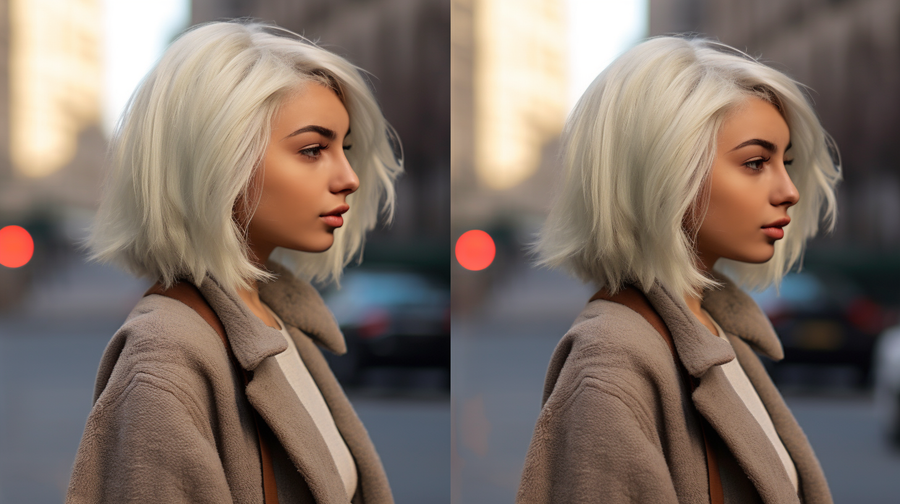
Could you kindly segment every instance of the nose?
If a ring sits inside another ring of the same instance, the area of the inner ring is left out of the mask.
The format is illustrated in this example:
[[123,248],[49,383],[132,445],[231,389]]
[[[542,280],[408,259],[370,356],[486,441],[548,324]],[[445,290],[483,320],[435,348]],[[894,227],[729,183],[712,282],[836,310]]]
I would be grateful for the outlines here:
[[772,204],[776,206],[784,206],[788,208],[796,204],[799,200],[799,192],[793,183],[784,165],[782,164],[776,175],[773,186],[771,197]]
[[347,195],[351,194],[357,190],[359,186],[359,179],[355,172],[352,168],[343,150],[338,158],[337,166],[335,166],[331,182],[331,191],[336,194],[342,194]]

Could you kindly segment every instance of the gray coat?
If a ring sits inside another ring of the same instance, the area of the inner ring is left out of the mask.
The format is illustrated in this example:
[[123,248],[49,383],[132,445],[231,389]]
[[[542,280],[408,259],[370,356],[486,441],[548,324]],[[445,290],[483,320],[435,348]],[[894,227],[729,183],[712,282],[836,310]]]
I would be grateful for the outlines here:
[[[607,503],[709,503],[705,447],[696,412],[705,419],[710,440],[718,459],[726,503],[790,503],[829,504],[833,502],[822,469],[805,436],[753,350],[776,360],[783,358],[783,349],[770,323],[752,299],[723,276],[724,288],[708,293],[702,305],[722,327],[732,345],[710,333],[690,312],[683,301],[657,285],[646,296],[669,328],[681,362],[699,382],[692,396],[681,379],[669,348],[659,333],[641,315],[617,303],[601,300],[590,302],[558,345],[548,368],[541,410],[526,459],[517,499],[518,504],[602,502]],[[736,357],[756,390],[798,472],[800,488],[798,496],[776,452],[765,433],[734,390],[719,365]]]
[[[262,503],[262,479],[257,436],[252,410],[259,412],[272,457],[281,502],[345,503],[350,502],[324,439],[273,357],[288,347],[279,331],[266,326],[240,299],[228,293],[209,276],[199,289],[221,320],[237,360],[252,376],[245,390],[243,378],[233,366],[217,333],[195,311],[178,301],[154,294],[141,300],[108,345],[99,366],[94,395],[94,401],[76,457],[66,499],[66,503]],[[285,323],[310,373],[318,386],[357,465],[359,485],[353,503],[379,504],[393,502],[384,470],[367,433],[316,345],[340,354],[347,350],[334,318],[314,288],[270,262],[279,279],[260,288],[260,296]]]

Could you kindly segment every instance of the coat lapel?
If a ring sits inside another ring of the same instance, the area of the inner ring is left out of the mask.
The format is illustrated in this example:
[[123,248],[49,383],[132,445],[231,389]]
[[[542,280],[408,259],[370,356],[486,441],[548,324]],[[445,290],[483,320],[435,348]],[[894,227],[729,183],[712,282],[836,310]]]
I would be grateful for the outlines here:
[[[212,278],[199,288],[221,319],[236,358],[245,369],[252,372],[252,378],[246,388],[247,398],[281,443],[291,461],[304,477],[317,502],[347,502],[348,498],[336,466],[325,441],[311,416],[295,393],[276,360],[268,358],[286,350],[287,344],[280,332],[267,326],[247,308],[241,300],[228,293]],[[308,283],[298,279],[280,265],[271,262],[266,265],[279,278],[260,287],[260,297],[283,321],[296,345],[301,358],[315,381],[356,464],[359,477],[357,495],[367,504],[389,504],[393,501],[383,466],[365,429],[332,373],[316,343],[339,355],[347,352],[343,337],[333,316],[316,290]]]
[[287,344],[280,332],[267,326],[235,295],[222,288],[215,279],[209,277],[200,288],[204,296],[222,321],[233,352],[238,363],[252,374],[245,391],[247,399],[276,436],[297,469],[305,477],[307,485],[317,502],[340,502],[348,500],[330,451],[314,421],[293,390],[276,360],[268,358],[287,350]]
[[259,364],[246,388],[246,395],[251,404],[270,428],[284,448],[293,464],[304,477],[311,492],[317,502],[345,502],[349,500],[329,449],[316,424],[291,387],[279,365],[275,359],[266,359]]
[[311,285],[296,278],[279,264],[270,262],[267,267],[278,276],[278,280],[261,288],[260,296],[284,321],[303,361],[317,385],[331,413],[335,423],[357,465],[358,479],[358,496],[368,504],[390,504],[393,500],[383,466],[366,430],[330,369],[317,344],[338,355],[346,353],[346,345],[342,334],[331,312],[318,293]]
[[[657,284],[647,294],[648,299],[666,323],[672,335],[678,356],[690,374],[700,380],[692,396],[696,409],[715,430],[728,447],[765,502],[797,502],[798,498],[779,460],[777,453],[761,427],[733,388],[719,365],[731,361],[736,355],[732,345],[711,333],[690,312],[683,300],[673,295]],[[724,277],[719,277],[724,286],[722,290],[710,292],[704,299],[704,306],[728,334],[735,326],[754,346],[770,353],[780,353],[780,344],[772,331],[770,335],[765,334],[765,329],[771,330],[771,325],[752,300]]]
[[362,501],[368,504],[389,504],[393,502],[388,481],[379,457],[363,425],[330,369],[322,354],[316,346],[313,340],[294,328],[288,327],[296,343],[300,354],[322,394],[333,416],[335,423],[356,463],[359,480],[358,492],[362,497]]
[[798,472],[800,490],[805,502],[829,504],[833,502],[822,468],[804,433],[771,380],[759,359],[755,356],[750,346],[740,338],[731,338],[736,353],[748,378],[756,390],[767,410],[780,437]]
[[763,502],[770,503],[800,502],[774,448],[762,428],[734,390],[721,368],[717,366],[708,370],[702,377],[692,397],[697,410],[716,431],[731,451],[738,463],[755,486]]

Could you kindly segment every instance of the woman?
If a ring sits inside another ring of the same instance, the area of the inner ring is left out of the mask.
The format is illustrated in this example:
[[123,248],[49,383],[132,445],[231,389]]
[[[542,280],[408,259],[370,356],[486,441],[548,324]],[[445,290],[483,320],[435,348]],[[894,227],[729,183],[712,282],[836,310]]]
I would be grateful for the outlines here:
[[620,57],[594,81],[573,110],[564,132],[563,185],[536,245],[542,264],[563,268],[600,288],[559,344],[549,366],[540,413],[525,464],[518,496],[519,503],[572,502],[702,502],[831,503],[831,495],[816,457],[754,351],[776,360],[783,357],[781,345],[764,313],[720,268],[748,288],[777,283],[799,260],[806,240],[818,231],[820,214],[830,229],[835,217],[834,188],[841,176],[836,152],[797,83],[728,46],[703,40],[662,37],[643,42]]
[[[158,283],[137,305],[108,346],[99,367],[94,399],[71,478],[66,502],[260,503],[264,502],[389,503],[393,500],[381,463],[366,432],[316,346],[341,354],[346,347],[333,317],[309,281],[337,281],[344,266],[361,251],[364,234],[375,225],[380,210],[389,218],[393,210],[394,182],[402,167],[394,154],[393,135],[358,70],[347,61],[287,31],[264,25],[229,22],[196,26],[174,42],[134,94],[112,141],[112,169],[90,241],[94,259],[111,262]],[[298,275],[270,260],[274,252]]]

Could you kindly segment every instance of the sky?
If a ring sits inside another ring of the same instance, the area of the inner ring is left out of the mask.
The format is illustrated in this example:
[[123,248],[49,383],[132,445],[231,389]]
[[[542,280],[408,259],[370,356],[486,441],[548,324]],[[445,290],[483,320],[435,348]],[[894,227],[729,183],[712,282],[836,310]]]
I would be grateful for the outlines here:
[[566,0],[568,5],[567,14],[569,41],[569,56],[570,79],[568,99],[570,109],[595,77],[616,57],[646,36],[647,28],[648,0]]
[[103,0],[105,17],[104,22],[105,38],[104,49],[105,67],[103,101],[103,128],[107,136],[111,133],[129,98],[145,74],[149,71],[173,38],[188,26],[190,18],[190,0]]

